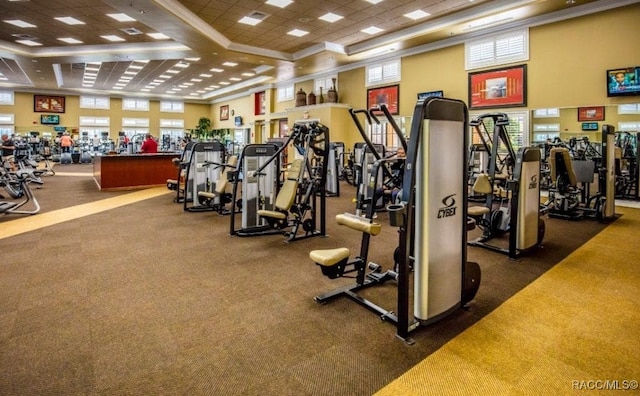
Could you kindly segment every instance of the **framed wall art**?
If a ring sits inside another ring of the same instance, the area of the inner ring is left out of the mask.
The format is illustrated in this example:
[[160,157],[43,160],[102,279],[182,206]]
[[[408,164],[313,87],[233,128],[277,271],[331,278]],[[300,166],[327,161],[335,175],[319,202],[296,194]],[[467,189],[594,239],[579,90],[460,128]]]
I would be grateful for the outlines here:
[[65,96],[56,96],[34,95],[34,112],[60,113],[65,113]]
[[222,105],[220,108],[220,120],[229,120],[229,105]]
[[399,85],[395,85],[389,86],[367,89],[367,109],[370,109],[381,104],[386,104],[387,108],[391,114],[395,115],[399,114]]
[[506,68],[495,69],[477,72],[469,73],[468,78],[468,91],[469,99],[468,103],[470,109],[510,107],[519,107],[526,106],[526,65],[519,65]]
[[577,117],[579,122],[594,121],[604,121],[605,117],[605,110],[604,106],[594,106],[590,107],[579,107],[578,110]]

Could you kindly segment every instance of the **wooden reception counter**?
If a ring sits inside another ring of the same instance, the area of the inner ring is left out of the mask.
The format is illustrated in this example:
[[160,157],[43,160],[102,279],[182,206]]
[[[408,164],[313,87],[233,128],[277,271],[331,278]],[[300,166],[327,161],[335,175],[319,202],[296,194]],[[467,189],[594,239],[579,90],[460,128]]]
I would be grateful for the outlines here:
[[175,179],[177,175],[177,169],[173,162],[173,158],[179,158],[181,154],[175,153],[157,153],[159,154],[113,155],[95,156],[93,160],[93,175],[98,187],[102,190],[120,190],[137,189],[156,186],[166,185],[167,179]]

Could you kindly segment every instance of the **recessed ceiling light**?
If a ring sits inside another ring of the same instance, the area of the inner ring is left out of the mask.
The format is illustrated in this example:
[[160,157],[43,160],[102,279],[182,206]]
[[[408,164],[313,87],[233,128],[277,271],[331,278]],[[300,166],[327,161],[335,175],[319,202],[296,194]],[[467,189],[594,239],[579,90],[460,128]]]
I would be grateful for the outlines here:
[[129,75],[135,75],[139,72],[135,71],[130,71],[128,70],[124,72],[124,74]]
[[283,8],[294,2],[291,0],[269,0],[264,4],[266,4]]
[[16,42],[24,45],[31,46],[41,46],[42,44],[38,42],[36,42],[32,40],[16,40]]
[[238,65],[238,64],[234,62],[230,62],[228,61],[223,63],[224,66],[234,67]]
[[196,57],[194,58],[185,58],[186,61],[195,62],[199,61],[202,58]]
[[58,38],[58,40],[71,44],[78,44],[83,43],[82,41],[72,38],[68,37],[64,37],[62,38]]
[[159,40],[166,39],[170,39],[170,37],[162,33],[147,33],[147,35],[155,39]]
[[208,78],[212,77],[212,74],[209,74],[203,73],[199,75],[201,76],[200,77]]
[[123,22],[128,22],[135,21],[137,20],[131,17],[126,14],[122,13],[117,13],[115,14],[108,14],[106,15],[118,21]]
[[20,20],[4,20],[4,22],[11,24],[18,27],[25,28],[32,28],[37,27],[37,26],[27,22]]
[[57,17],[53,18],[55,19],[69,25],[78,25],[85,24],[85,22],[84,22],[72,17]]
[[309,32],[302,30],[298,29],[294,29],[288,32],[287,33],[287,34],[298,37],[301,37],[309,33]]
[[261,22],[261,20],[259,19],[249,17],[245,16],[246,17],[243,17],[237,22],[249,25],[254,26]]
[[362,30],[360,31],[371,35],[384,31],[383,30],[383,29],[373,26],[372,26]]
[[376,4],[377,4],[383,1],[384,0],[365,0],[368,2],[375,5]]
[[188,95],[193,96],[197,96],[200,94],[196,93],[191,93]]
[[255,75],[255,73],[249,72],[244,72],[246,73],[242,73],[242,76],[250,77]]
[[145,67],[142,65],[137,65],[133,64],[129,66],[129,69],[141,69]]
[[126,41],[126,40],[116,35],[103,35],[99,37],[101,37],[109,41],[114,42],[119,42]]
[[430,14],[421,10],[417,10],[403,15],[406,17],[415,20],[429,16]]
[[188,63],[177,62],[179,63],[175,64],[175,67],[184,68],[190,67]]
[[180,73],[180,70],[176,70],[170,69],[165,72],[166,73],[175,74]]
[[224,72],[224,69],[215,68],[211,68],[213,69],[210,69],[210,71],[219,73]]
[[243,79],[236,77],[232,77],[228,79],[231,81],[240,81]]
[[224,81],[219,82],[220,85],[228,85],[231,83]]
[[341,19],[343,19],[343,16],[339,15],[330,12],[328,13],[323,15],[318,18],[318,19],[323,20],[327,22],[333,23]]
[[199,90],[197,91],[196,92],[196,93],[201,94],[203,94],[207,92],[204,90]]
[[140,91],[145,92],[150,92],[151,90],[147,88],[143,88],[141,89],[140,90]]
[[112,89],[121,90],[124,88],[119,86],[115,86],[113,87],[112,88]]
[[158,77],[161,78],[168,79],[172,77],[171,75],[170,75],[163,74]]
[[201,82],[204,80],[197,78],[193,78],[189,81],[197,82]]

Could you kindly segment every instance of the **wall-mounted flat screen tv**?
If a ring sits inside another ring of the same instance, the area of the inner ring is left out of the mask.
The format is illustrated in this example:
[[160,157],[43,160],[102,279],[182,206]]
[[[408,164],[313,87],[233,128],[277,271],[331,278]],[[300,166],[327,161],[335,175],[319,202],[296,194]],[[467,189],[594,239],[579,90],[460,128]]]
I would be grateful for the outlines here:
[[624,96],[629,96],[640,95],[640,67],[625,67],[627,68],[622,68],[607,70],[607,97]]
[[60,122],[60,116],[58,115],[41,115],[41,119],[40,123],[44,125],[58,125]]

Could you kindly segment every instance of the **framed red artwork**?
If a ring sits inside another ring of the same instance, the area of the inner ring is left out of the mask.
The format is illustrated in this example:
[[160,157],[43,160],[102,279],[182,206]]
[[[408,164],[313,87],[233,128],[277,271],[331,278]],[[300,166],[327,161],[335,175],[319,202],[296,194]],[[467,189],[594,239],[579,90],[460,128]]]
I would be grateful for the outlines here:
[[511,67],[489,70],[479,72],[469,73],[468,78],[468,89],[469,99],[468,104],[470,109],[512,107],[517,107],[526,106],[526,65],[519,65]]
[[578,115],[577,117],[579,122],[588,121],[604,121],[605,117],[605,110],[604,106],[594,106],[590,107],[578,107]]
[[387,108],[391,114],[395,115],[399,114],[399,85],[392,85],[383,87],[368,89],[367,92],[367,109],[371,109],[371,108],[381,104],[386,104]]

